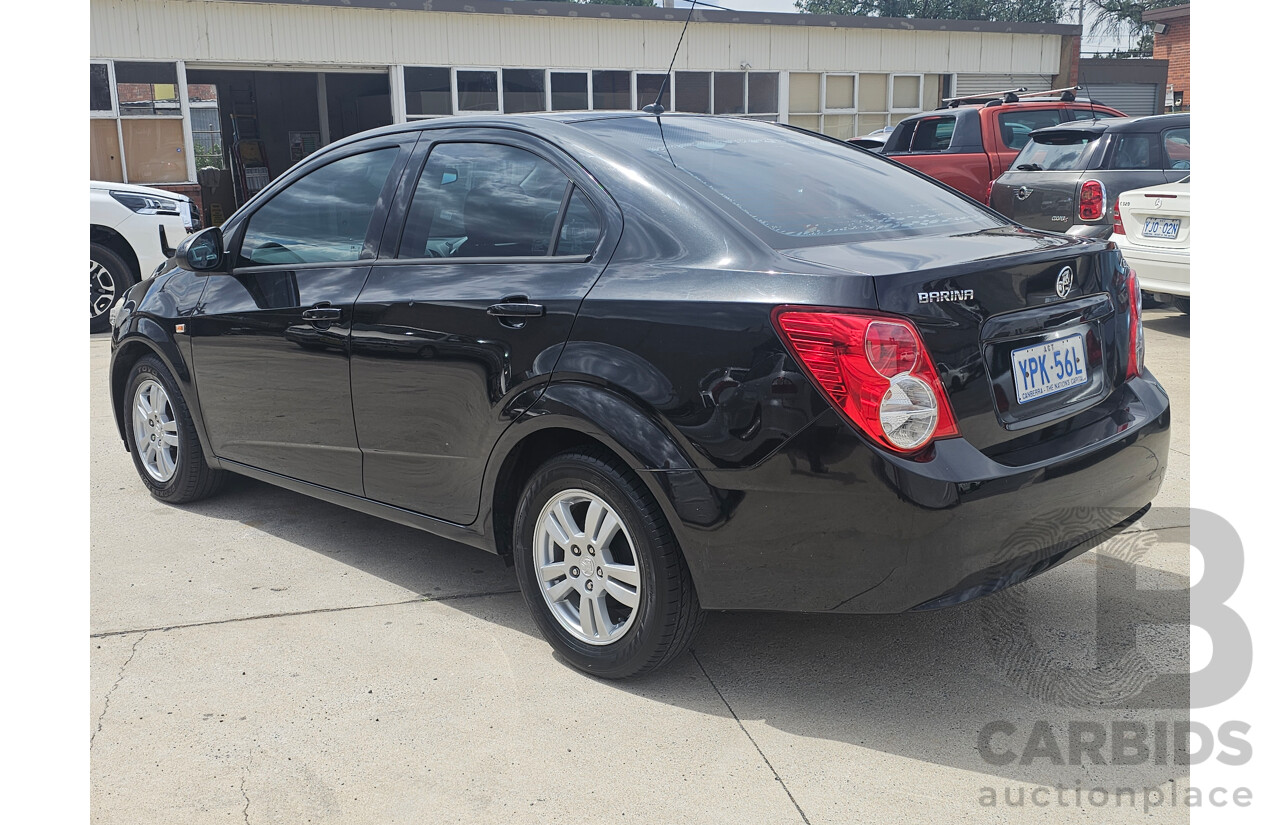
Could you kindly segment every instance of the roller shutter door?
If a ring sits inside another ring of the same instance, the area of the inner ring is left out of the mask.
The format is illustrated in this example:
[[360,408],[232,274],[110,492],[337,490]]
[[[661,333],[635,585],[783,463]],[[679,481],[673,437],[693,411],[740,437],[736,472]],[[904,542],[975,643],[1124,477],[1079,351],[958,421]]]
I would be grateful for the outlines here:
[[1163,99],[1158,97],[1159,91],[1157,84],[1132,83],[1128,84],[1091,84],[1087,87],[1089,95],[1094,102],[1115,108],[1130,116],[1147,116],[1163,112]]
[[1048,90],[1052,88],[1053,75],[1027,74],[973,74],[956,74],[956,91],[951,96],[959,96],[972,95],[1023,87],[1032,92]]

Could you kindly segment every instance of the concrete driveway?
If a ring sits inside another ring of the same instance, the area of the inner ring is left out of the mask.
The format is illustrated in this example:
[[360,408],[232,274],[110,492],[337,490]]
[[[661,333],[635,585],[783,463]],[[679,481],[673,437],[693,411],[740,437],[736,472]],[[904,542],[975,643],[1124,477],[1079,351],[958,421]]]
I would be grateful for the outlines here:
[[[1174,440],[1165,487],[1150,516],[1101,548],[1006,593],[939,612],[893,616],[712,614],[690,653],[656,675],[621,683],[596,680],[569,668],[539,637],[510,571],[497,557],[240,477],[215,499],[184,507],[167,506],[147,496],[113,427],[106,386],[109,340],[92,337],[90,724],[92,818],[102,823],[673,823],[1021,822],[1188,821],[1188,808],[1167,804],[1170,781],[1186,785],[1188,768],[1157,757],[1158,725],[1186,719],[1188,628],[1138,627],[1136,653],[1115,661],[1095,654],[1096,630],[1150,617],[1150,588],[1176,595],[1188,585],[1187,508],[1189,501],[1189,324],[1186,316],[1147,311],[1148,363],[1174,398]],[[1152,752],[1137,764],[1115,765],[1111,740],[1090,754],[1087,731],[1115,733],[1115,723],[1143,726]],[[1159,804],[1143,817],[1143,787],[1162,789]]]

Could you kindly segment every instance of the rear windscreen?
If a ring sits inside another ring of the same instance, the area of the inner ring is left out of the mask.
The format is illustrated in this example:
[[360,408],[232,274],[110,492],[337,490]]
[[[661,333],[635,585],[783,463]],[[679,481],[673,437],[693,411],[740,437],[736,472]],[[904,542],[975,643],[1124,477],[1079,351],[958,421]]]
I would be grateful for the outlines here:
[[1007,223],[949,190],[891,162],[840,143],[773,125],[733,119],[669,117],[658,119],[625,118],[594,121],[580,124],[616,146],[623,146],[670,165],[727,208],[748,217],[763,230],[762,235],[776,248],[979,231]]
[[1015,171],[1075,170],[1084,169],[1087,150],[1095,136],[1091,134],[1077,134],[1065,135],[1058,133],[1045,136],[1038,136],[1025,145],[1011,166]]

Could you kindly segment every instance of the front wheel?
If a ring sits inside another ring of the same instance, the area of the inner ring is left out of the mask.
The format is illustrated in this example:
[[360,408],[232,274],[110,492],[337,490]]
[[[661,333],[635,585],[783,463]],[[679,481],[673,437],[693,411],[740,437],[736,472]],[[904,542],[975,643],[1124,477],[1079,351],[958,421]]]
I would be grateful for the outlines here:
[[516,574],[526,601],[545,639],[576,668],[604,678],[624,678],[653,670],[668,663],[688,647],[703,617],[689,571],[665,517],[648,491],[622,462],[601,450],[581,450],[556,455],[537,470],[527,484],[516,511],[514,545]]
[[134,283],[132,272],[123,259],[116,253],[107,247],[91,242],[90,254],[90,333],[104,332],[110,328],[109,313],[112,306]]
[[224,473],[211,467],[206,463],[190,412],[182,395],[165,365],[153,354],[139,359],[131,371],[123,399],[128,445],[139,476],[154,497],[170,503],[179,504],[195,501],[213,494],[222,484]]

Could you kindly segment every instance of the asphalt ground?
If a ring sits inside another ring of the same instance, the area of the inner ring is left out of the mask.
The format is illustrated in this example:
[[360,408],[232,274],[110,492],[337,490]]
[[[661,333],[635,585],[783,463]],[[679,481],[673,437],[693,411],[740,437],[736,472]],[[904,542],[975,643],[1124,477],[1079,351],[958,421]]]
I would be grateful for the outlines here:
[[[1151,590],[1184,600],[1189,578],[1189,320],[1175,311],[1146,311],[1147,363],[1173,399],[1173,440],[1164,487],[1151,513],[1123,534],[1068,564],[996,596],[937,612],[886,616],[712,613],[691,651],[657,674],[624,682],[599,681],[569,668],[541,639],[517,589],[514,573],[496,556],[237,476],[219,497],[185,507],[165,505],[147,495],[114,429],[106,383],[109,339],[92,335],[90,713],[92,820],[104,823],[736,823],[1188,821],[1188,807],[1168,801],[1184,794],[1189,775],[1160,731],[1187,719],[1188,628],[1157,625]],[[1124,656],[1102,653],[1098,628],[1136,627]],[[1141,730],[1146,749],[1112,750],[1122,731]],[[1106,744],[1089,750],[1100,729]]]

